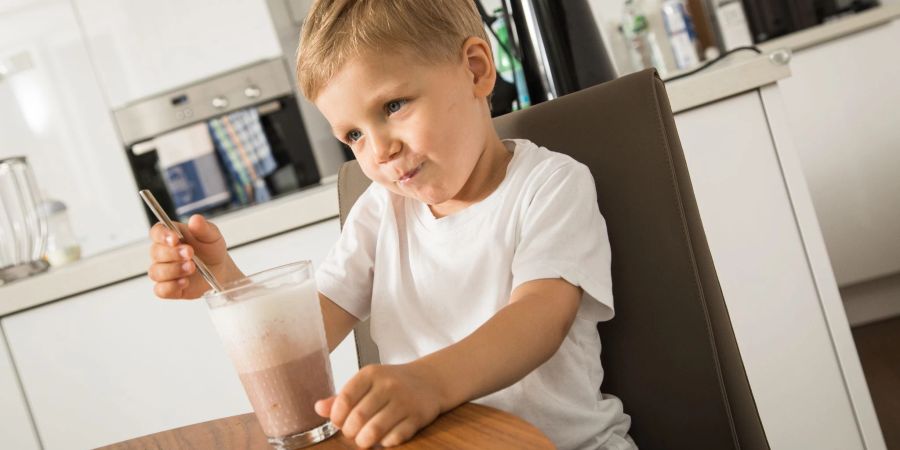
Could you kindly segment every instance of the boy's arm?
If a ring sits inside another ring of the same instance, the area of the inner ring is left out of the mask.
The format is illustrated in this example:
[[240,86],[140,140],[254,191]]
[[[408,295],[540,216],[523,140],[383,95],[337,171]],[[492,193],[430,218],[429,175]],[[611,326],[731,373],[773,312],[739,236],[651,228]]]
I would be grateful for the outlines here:
[[581,297],[581,289],[561,279],[541,279],[524,283],[513,292],[509,304],[471,334],[459,342],[410,363],[401,365],[371,365],[365,367],[347,383],[338,395],[317,403],[316,409],[319,414],[328,417],[360,446],[367,447],[379,442],[386,446],[396,445],[408,439],[437,416],[467,401],[492,393],[516,382],[553,356],[565,338],[577,313]]
[[320,306],[322,312],[325,331],[329,352],[331,352],[343,341],[359,320],[354,316],[339,306],[326,296],[320,292],[318,293]]
[[562,279],[541,279],[524,283],[513,291],[509,304],[498,312],[474,332],[456,344],[426,356],[415,362],[433,375],[441,391],[441,411],[445,412],[467,401],[490,394],[513,384],[551,358],[559,348],[568,333],[575,318],[581,298],[582,290]]

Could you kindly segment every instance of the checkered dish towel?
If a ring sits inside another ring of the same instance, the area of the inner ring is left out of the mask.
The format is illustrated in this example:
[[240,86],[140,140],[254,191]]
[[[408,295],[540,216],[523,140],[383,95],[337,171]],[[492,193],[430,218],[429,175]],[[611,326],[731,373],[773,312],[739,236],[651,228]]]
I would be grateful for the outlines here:
[[255,108],[248,108],[208,121],[208,128],[215,142],[215,146],[225,165],[231,181],[233,193],[240,204],[259,203],[270,199],[271,195],[263,179],[275,171],[277,165],[259,119],[259,114]]

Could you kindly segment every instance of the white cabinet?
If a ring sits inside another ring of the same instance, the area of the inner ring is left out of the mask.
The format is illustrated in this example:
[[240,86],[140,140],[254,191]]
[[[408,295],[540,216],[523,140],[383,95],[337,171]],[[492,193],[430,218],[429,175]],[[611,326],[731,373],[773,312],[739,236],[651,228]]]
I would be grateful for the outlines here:
[[[162,301],[153,297],[151,280],[142,276],[7,317],[2,320],[41,441],[46,449],[92,448],[171,428],[251,411],[249,402],[209,320],[206,305],[201,301]],[[301,259],[320,262],[340,235],[337,218],[234,249],[233,256],[244,271],[251,272]],[[342,386],[356,370],[355,348],[351,335],[332,355],[336,386]]]
[[86,38],[111,107],[116,108],[128,102],[260,60],[279,57],[282,52],[265,1],[218,0],[165,0],[146,2],[103,0],[72,0],[80,16]]
[[10,357],[4,337],[0,333],[0,448],[7,449],[38,450],[40,446],[29,416],[28,408],[23,395],[13,363]]
[[703,224],[743,361],[765,432],[773,449],[868,449],[885,448],[877,421],[821,239],[809,199],[784,126],[783,112],[763,105],[762,95],[767,97],[766,105],[776,104],[777,88],[770,86],[762,91],[753,91],[679,114],[675,117]]
[[895,21],[796,52],[791,62],[792,76],[778,82],[801,162],[839,285],[844,286],[900,272],[900,128],[898,118],[900,99],[900,53],[896,50],[900,39],[900,19]]

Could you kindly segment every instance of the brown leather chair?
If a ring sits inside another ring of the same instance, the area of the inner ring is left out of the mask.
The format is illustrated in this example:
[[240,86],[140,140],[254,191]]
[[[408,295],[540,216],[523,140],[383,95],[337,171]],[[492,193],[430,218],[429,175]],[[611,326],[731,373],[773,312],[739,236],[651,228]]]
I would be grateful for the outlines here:
[[[606,220],[611,247],[615,319],[598,325],[603,347],[601,358],[606,375],[601,391],[620,397],[632,419],[631,434],[641,449],[769,449],[736,342],[708,247],[665,88],[654,70],[647,70],[494,119],[500,137],[527,138],[554,151],[566,153],[590,167],[596,184],[599,207]],[[338,176],[341,225],[352,204],[369,184],[354,160],[343,165]],[[377,346],[371,341],[367,322],[357,325],[356,336],[360,366],[378,362]]]

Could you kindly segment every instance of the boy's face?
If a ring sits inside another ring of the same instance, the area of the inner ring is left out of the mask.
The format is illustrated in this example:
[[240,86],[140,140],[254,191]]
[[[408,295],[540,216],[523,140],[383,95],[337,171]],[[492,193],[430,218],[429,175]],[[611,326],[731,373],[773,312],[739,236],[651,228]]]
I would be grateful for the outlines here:
[[427,65],[402,53],[388,54],[371,54],[353,59],[344,65],[320,92],[314,102],[330,123],[336,137],[351,147],[365,174],[371,179],[397,194],[417,199],[433,206],[464,198],[472,198],[481,183],[468,183],[479,167],[485,165],[483,155],[486,149],[501,145],[492,127],[486,98],[493,86],[493,67],[488,68],[491,78],[488,89],[480,65],[491,64],[489,56],[477,56],[485,50],[474,49],[474,58],[467,56],[465,47],[457,63]]

